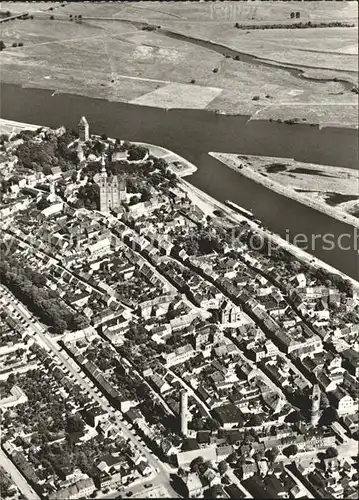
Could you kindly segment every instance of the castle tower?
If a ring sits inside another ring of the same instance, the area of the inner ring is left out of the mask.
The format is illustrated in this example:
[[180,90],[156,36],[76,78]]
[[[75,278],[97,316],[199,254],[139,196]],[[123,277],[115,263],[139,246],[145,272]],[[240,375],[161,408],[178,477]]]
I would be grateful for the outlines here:
[[79,141],[81,142],[85,142],[89,140],[89,125],[85,117],[86,116],[82,116],[78,125]]
[[99,182],[100,190],[100,211],[103,212],[107,213],[109,210],[108,182],[106,169],[105,166],[105,160],[104,155],[102,155],[101,164],[102,165]]
[[318,423],[320,418],[320,399],[321,393],[318,384],[313,385],[312,398],[312,403],[310,415],[311,425],[315,427]]
[[181,393],[180,407],[181,423],[181,432],[183,436],[187,436],[188,432],[188,394],[186,390],[182,390]]
[[78,160],[80,164],[85,160],[85,157],[82,145],[83,144],[79,141],[77,149],[77,154]]

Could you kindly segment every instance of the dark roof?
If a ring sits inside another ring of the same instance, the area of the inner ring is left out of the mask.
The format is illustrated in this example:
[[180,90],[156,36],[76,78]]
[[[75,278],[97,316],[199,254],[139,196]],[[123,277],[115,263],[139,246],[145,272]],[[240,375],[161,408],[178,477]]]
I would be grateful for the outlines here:
[[185,451],[190,451],[199,449],[199,446],[196,439],[192,438],[189,438],[185,439],[182,446],[182,450]]
[[245,496],[239,488],[234,484],[230,484],[230,485],[224,487],[224,489],[226,492],[231,497],[229,498],[240,499],[245,498]]
[[244,419],[242,413],[234,404],[228,404],[218,407],[213,410],[213,416],[220,421],[223,425],[227,423],[235,423],[244,424]]
[[197,439],[198,443],[209,443],[210,441],[210,431],[198,431],[197,434]]

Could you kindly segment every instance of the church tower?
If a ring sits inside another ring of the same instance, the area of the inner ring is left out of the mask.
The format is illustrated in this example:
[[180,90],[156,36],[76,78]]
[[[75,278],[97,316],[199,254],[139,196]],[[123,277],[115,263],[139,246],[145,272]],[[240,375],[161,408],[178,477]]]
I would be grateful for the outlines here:
[[320,417],[320,399],[321,393],[318,384],[313,385],[312,398],[312,403],[310,415],[311,425],[314,427],[316,427],[319,421]]
[[119,206],[119,186],[117,174],[111,178],[110,189],[110,208],[115,208]]
[[78,161],[80,165],[85,161],[85,157],[82,144],[79,140],[77,150],[77,155]]
[[99,183],[100,189],[100,211],[106,213],[110,210],[109,209],[108,183],[107,174],[105,166],[105,159],[103,154],[102,156],[101,163],[102,167],[101,170]]
[[125,177],[121,177],[119,183],[118,189],[119,197],[119,203],[126,201],[127,197],[127,188],[126,181]]
[[78,129],[79,139],[80,142],[85,142],[89,140],[89,125],[85,116],[82,116],[78,125]]

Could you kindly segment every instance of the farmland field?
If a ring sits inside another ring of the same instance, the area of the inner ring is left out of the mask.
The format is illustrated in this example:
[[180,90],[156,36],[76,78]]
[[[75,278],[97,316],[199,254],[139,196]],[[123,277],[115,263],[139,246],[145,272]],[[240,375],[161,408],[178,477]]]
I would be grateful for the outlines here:
[[[292,24],[291,11],[300,11],[301,22],[326,22],[339,21],[357,24],[357,2],[254,2],[198,2],[76,3],[67,4],[3,2],[0,10],[15,12],[31,11],[35,19],[13,21],[2,24],[2,39],[6,47],[1,53],[1,81],[108,99],[169,108],[174,107],[204,108],[225,113],[250,115],[254,119],[295,119],[308,123],[357,127],[357,96],[352,90],[357,84],[358,67],[357,48],[357,27],[314,28],[304,29],[236,29],[233,24]],[[221,45],[237,51],[240,57],[225,57],[218,46],[198,44],[198,40]],[[158,28],[152,31],[144,31],[147,22]],[[184,35],[181,39],[175,38],[176,33]],[[82,20],[73,18],[81,14]]]

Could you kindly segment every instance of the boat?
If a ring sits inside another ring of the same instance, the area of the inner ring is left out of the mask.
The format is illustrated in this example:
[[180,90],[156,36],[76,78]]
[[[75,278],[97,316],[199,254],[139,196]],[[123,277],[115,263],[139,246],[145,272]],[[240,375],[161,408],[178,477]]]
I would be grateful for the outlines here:
[[255,218],[254,214],[250,211],[244,208],[229,200],[225,200],[225,204],[238,213],[249,219],[253,221],[255,220]]

